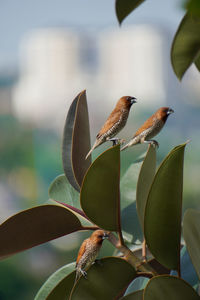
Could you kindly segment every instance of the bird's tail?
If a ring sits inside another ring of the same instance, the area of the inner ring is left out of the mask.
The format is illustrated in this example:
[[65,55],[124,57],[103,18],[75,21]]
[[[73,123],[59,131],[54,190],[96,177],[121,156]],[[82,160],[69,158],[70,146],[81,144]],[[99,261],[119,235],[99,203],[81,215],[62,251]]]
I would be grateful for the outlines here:
[[79,272],[76,272],[76,275],[74,284],[76,284],[76,283],[81,276],[81,272],[77,271]]
[[102,143],[102,141],[100,140],[96,140],[93,146],[88,153],[85,158],[85,161],[87,159],[94,149]]
[[135,139],[131,139],[133,140],[129,141],[129,143],[128,143],[121,148],[120,151],[122,151],[128,148],[129,147],[133,146],[134,145],[138,144],[138,141]]

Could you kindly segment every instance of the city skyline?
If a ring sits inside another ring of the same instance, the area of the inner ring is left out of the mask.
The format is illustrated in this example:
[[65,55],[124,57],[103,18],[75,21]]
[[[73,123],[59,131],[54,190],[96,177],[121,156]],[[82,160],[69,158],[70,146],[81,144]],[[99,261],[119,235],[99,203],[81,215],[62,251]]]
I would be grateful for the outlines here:
[[[0,1],[0,37],[1,41],[0,50],[0,71],[4,71],[8,68],[18,67],[19,45],[26,34],[35,29],[53,27],[71,27],[83,31],[100,31],[105,28],[114,27],[120,30],[115,13],[114,1],[84,0],[75,0],[71,1],[59,0],[57,2],[50,0],[41,1],[37,0],[33,2],[23,0],[19,0],[15,2],[8,0],[6,1]],[[146,23],[164,26],[170,30],[173,37],[184,13],[181,0],[170,0],[162,2],[159,0],[149,0],[144,3],[131,14],[127,17],[122,26],[125,27],[129,24]]]
[[168,58],[166,54],[165,47],[169,34],[165,31],[146,24],[130,25],[120,30],[114,29],[106,30],[94,36],[89,34],[84,36],[70,29],[53,28],[35,30],[26,36],[21,46],[19,79],[14,89],[13,97],[14,111],[20,119],[32,122],[37,126],[43,126],[50,123],[56,112],[57,116],[52,124],[60,130],[66,109],[77,92],[86,88],[88,92],[91,96],[88,102],[93,116],[97,110],[99,118],[105,114],[105,109],[109,111],[115,104],[116,100],[123,95],[132,95],[138,98],[141,107],[146,107],[151,100],[151,109],[167,104],[167,88],[165,82],[165,74],[170,67],[167,61]]

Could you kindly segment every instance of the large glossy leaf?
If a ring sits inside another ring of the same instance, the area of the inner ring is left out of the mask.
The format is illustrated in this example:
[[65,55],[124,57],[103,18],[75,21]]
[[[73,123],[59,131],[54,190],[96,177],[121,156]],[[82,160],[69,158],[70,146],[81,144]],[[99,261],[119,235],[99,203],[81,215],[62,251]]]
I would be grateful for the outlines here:
[[56,201],[57,204],[60,204],[66,207],[70,210],[78,217],[80,221],[83,226],[89,226],[93,225],[85,216],[85,215],[81,209],[80,202],[80,195],[73,187],[68,181],[65,175],[60,175],[55,178],[55,179],[51,184],[49,188],[49,195],[51,199]]
[[185,8],[191,13],[194,15],[196,15],[200,16],[200,1],[198,0],[187,0],[185,4]]
[[196,58],[195,63],[195,64],[198,70],[200,71],[200,55]]
[[126,172],[123,176],[120,183],[121,199],[121,206],[122,210],[121,214],[122,224],[123,231],[124,231],[132,236],[131,242],[138,240],[142,240],[143,235],[141,229],[136,208],[136,188],[138,177],[142,163],[140,160],[139,162],[131,164],[127,171]]
[[74,214],[65,208],[60,206],[54,205],[43,205],[26,210],[14,215],[8,219],[0,225],[0,238],[1,242],[0,251],[0,257],[2,258],[30,248],[49,241],[68,234],[79,230],[83,229],[79,220]]
[[34,300],[54,300],[58,299],[60,300],[64,300],[68,299],[69,296],[72,288],[74,284],[75,276],[75,272],[73,272],[75,269],[75,263],[72,263],[65,266],[64,266],[51,275],[47,280],[42,286],[36,295]]
[[156,168],[156,152],[155,148],[151,144],[148,149],[147,153],[142,165],[138,179],[137,185],[136,196],[137,210],[141,225],[143,228],[144,220],[145,207],[146,205],[147,199],[152,182],[155,174]]
[[125,173],[122,177],[120,182],[121,200],[121,208],[123,209],[133,203],[136,199],[136,190],[138,178],[143,161],[139,160],[139,162],[133,163],[131,164]]
[[121,213],[122,225],[123,232],[124,232],[130,236],[129,238],[129,242],[131,243],[141,241],[143,240],[143,235],[140,224],[137,212],[136,205],[136,201],[134,200],[132,204],[128,205],[127,207],[123,209]]
[[125,295],[125,296],[131,293],[135,292],[139,290],[143,290],[144,289],[146,285],[149,280],[150,279],[142,276],[135,278],[130,284],[127,289]]
[[[194,287],[195,286],[199,283],[199,280],[197,274],[191,261],[190,257],[186,248],[186,246],[183,246],[182,250],[181,248],[181,278],[188,282],[190,285]],[[177,275],[177,272],[173,270],[174,271],[171,271],[170,275]]]
[[186,244],[187,249],[191,258],[193,265],[198,275],[199,279],[200,279],[200,228],[200,211],[199,211],[192,209],[188,209],[185,214],[184,216],[183,225],[183,233]]
[[71,273],[65,278],[56,286],[48,296],[46,299],[47,300],[64,300],[69,299],[71,292],[72,289],[74,285],[75,279],[75,271]]
[[120,299],[120,300],[124,299],[122,300],[143,300],[143,290],[140,290],[136,291],[125,296],[121,298]]
[[84,179],[82,187],[80,196],[82,209],[89,218],[89,219],[100,227],[107,230],[114,231],[119,231],[120,222],[119,218],[120,210],[120,198],[119,191],[120,169],[120,146],[116,145],[101,154],[92,164],[88,170]]
[[73,187],[69,182],[65,175],[64,174],[62,175],[57,176],[51,184],[49,188],[49,196],[50,198],[60,202],[63,202],[70,205],[80,209],[80,205],[79,194]]
[[191,64],[196,61],[199,56],[200,46],[200,16],[195,15],[187,13],[184,17],[180,24],[176,34],[172,45],[171,54],[171,59],[173,68],[175,73],[177,77],[181,80],[184,74]]
[[183,166],[185,143],[174,148],[167,156],[161,164],[153,180],[147,201],[145,210],[144,229],[145,239],[150,250],[156,259],[167,268],[178,270],[180,265],[180,248],[181,226],[182,204],[183,174]]
[[200,298],[193,288],[187,283],[183,280],[177,277],[165,275],[160,275],[162,276],[157,276],[152,278],[148,283],[145,289],[144,290],[144,300],[195,300],[199,300]]
[[117,18],[120,24],[121,24],[124,19],[137,7],[143,2],[145,1],[143,0],[116,0],[116,1],[115,5]]
[[88,218],[85,215],[83,211],[78,209],[75,207],[68,205],[68,204],[53,200],[54,199],[49,199],[48,203],[49,202],[51,204],[57,205],[63,207],[64,207],[71,212],[78,218],[81,223],[81,224],[83,227],[94,226],[94,224],[90,222]]
[[101,264],[95,264],[88,270],[87,275],[87,280],[83,277],[78,281],[73,291],[71,298],[73,300],[79,300],[85,299],[90,300],[115,299],[122,294],[124,290],[135,277],[136,273],[132,266],[124,260],[120,258],[114,257],[110,257],[101,259]]
[[62,155],[64,172],[69,181],[74,188],[79,191],[85,173],[89,166],[91,162],[91,158],[85,159],[86,155],[90,149],[90,141],[89,122],[87,104],[86,95],[86,91],[83,91],[74,99],[70,107],[66,120],[64,129],[63,140]]

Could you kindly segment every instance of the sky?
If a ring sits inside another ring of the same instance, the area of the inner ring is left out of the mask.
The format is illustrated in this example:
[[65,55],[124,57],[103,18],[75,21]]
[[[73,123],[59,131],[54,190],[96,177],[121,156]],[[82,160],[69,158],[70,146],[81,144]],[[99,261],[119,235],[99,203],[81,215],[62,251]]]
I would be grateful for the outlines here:
[[[0,70],[17,65],[20,43],[25,35],[30,31],[36,28],[61,26],[64,27],[74,27],[79,30],[83,30],[87,31],[94,30],[99,30],[114,26],[118,26],[117,20],[115,14],[115,0],[27,0],[0,0]],[[123,26],[127,26],[127,24],[142,23],[153,23],[160,24],[175,32],[179,24],[184,13],[181,7],[182,0],[147,0],[141,5],[124,21]]]

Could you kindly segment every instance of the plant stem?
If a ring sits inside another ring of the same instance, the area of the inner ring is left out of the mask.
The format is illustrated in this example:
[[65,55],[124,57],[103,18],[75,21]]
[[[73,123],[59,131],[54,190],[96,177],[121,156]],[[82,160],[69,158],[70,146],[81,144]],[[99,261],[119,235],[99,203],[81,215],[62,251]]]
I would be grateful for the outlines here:
[[124,245],[124,241],[121,229],[118,233],[119,239],[120,244],[123,245]]
[[97,226],[85,226],[80,230],[96,230],[101,229]]
[[142,245],[142,257],[143,261],[147,261],[146,248],[146,241],[144,238]]
[[118,239],[116,237],[113,233],[109,233],[109,237],[108,239],[122,254],[123,252],[123,258],[127,261],[138,271],[150,274],[151,272],[152,276],[158,275],[156,271],[146,262],[142,262],[138,257],[134,255],[132,251],[123,243]]

